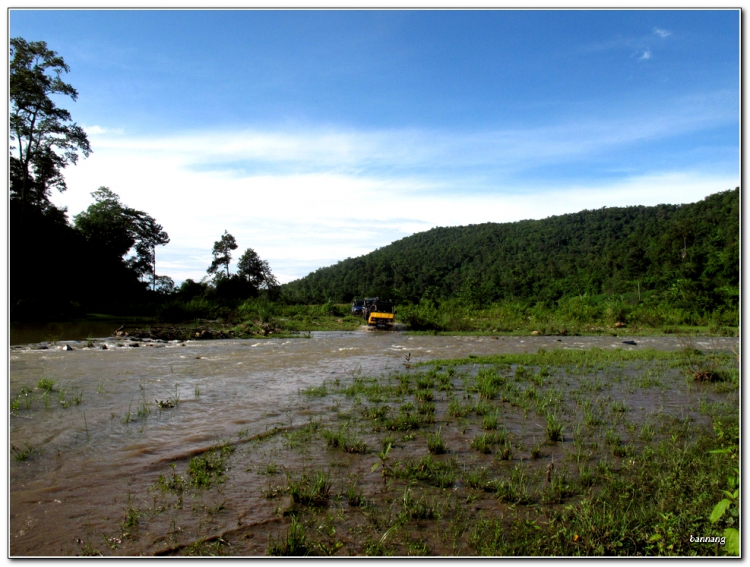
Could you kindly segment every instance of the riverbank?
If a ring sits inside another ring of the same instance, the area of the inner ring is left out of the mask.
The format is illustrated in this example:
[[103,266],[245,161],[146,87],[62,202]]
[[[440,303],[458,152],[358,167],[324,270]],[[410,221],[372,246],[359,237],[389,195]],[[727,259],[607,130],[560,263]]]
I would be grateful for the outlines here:
[[[63,341],[79,341],[113,336],[121,327],[130,337],[172,340],[244,338],[259,338],[266,337],[289,338],[305,337],[309,332],[328,331],[356,331],[364,325],[361,317],[317,314],[305,314],[300,317],[284,316],[266,318],[265,322],[248,320],[243,322],[209,321],[201,320],[185,322],[162,322],[146,317],[123,319],[112,316],[95,315],[88,319],[64,322],[32,323],[10,323],[10,345],[15,346],[45,343],[52,344]],[[727,337],[739,336],[739,327],[683,326],[667,326],[655,328],[623,325],[551,328],[533,323],[512,330],[486,329],[484,325],[468,330],[411,330],[409,326],[399,320],[397,315],[397,325],[391,330],[414,336],[565,336],[674,336],[681,335]]]

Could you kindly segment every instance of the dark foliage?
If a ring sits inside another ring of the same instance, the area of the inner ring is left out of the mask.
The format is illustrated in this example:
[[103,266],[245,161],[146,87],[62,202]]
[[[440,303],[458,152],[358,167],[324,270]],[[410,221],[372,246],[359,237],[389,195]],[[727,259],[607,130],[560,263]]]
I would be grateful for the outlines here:
[[36,319],[45,320],[56,320],[80,315],[84,312],[105,309],[111,312],[128,311],[132,305],[149,301],[146,284],[140,281],[137,273],[118,256],[101,254],[99,248],[91,244],[82,232],[68,224],[65,213],[54,207],[40,208],[27,205],[21,223],[21,203],[11,200],[10,207],[10,303],[12,320]]
[[21,212],[29,205],[44,209],[51,206],[49,196],[52,187],[64,192],[66,187],[62,172],[67,165],[76,163],[79,155],[88,156],[91,152],[87,136],[81,127],[72,122],[70,112],[57,106],[52,97],[59,99],[62,95],[76,101],[78,93],[72,86],[61,79],[61,74],[69,72],[69,68],[61,56],[47,48],[45,41],[29,42],[17,36],[10,41],[10,79],[9,83],[10,99],[10,194],[12,200],[21,202]]

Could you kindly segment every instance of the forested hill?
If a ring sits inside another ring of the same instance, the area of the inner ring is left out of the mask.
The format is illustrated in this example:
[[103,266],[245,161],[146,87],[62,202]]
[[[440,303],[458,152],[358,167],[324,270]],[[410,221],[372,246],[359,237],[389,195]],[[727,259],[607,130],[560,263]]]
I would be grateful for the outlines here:
[[350,258],[285,285],[283,292],[288,299],[302,302],[349,301],[354,297],[379,296],[414,302],[426,297],[434,299],[460,297],[481,303],[513,298],[518,299],[549,301],[572,295],[664,291],[685,302],[705,301],[722,304],[726,301],[736,301],[739,282],[739,192],[739,188],[711,195],[696,204],[644,206],[590,210],[538,220],[438,228],[404,238],[361,257]]

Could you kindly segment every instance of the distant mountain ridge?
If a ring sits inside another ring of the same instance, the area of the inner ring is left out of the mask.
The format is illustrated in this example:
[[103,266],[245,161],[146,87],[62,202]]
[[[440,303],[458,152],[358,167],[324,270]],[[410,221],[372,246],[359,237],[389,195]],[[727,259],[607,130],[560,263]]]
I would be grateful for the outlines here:
[[738,188],[711,195],[696,203],[681,205],[638,206],[589,210],[537,220],[436,228],[401,239],[363,256],[344,260],[284,285],[283,294],[290,299],[310,303],[330,301],[346,302],[357,296],[387,296],[402,301],[418,302],[423,297],[438,299],[460,296],[481,302],[514,299],[552,301],[570,295],[670,290],[677,297],[718,301],[722,295],[737,295],[739,286],[740,192]]

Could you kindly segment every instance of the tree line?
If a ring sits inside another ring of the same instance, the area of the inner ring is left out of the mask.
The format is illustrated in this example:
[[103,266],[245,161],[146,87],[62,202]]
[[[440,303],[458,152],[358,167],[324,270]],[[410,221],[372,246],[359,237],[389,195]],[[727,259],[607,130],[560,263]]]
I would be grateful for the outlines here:
[[305,303],[320,303],[326,301],[349,301],[356,296],[392,297],[402,303],[461,298],[475,306],[510,300],[554,303],[566,297],[629,294],[637,297],[658,292],[665,300],[688,309],[710,309],[737,306],[739,294],[739,188],[714,194],[694,204],[606,208],[513,223],[489,223],[459,227],[437,228],[402,239],[364,256],[347,259],[283,286],[282,294],[290,300]]
[[49,200],[53,190],[66,191],[64,169],[93,153],[86,133],[55,100],[77,99],[78,92],[61,78],[70,68],[45,42],[10,39],[10,306],[12,319],[40,318],[46,320],[89,312],[150,314],[158,309],[178,317],[192,313],[226,313],[245,299],[261,295],[287,303],[317,304],[350,301],[356,296],[390,297],[400,303],[438,302],[451,299],[476,307],[515,300],[553,305],[565,298],[625,294],[650,297],[687,310],[737,309],[739,298],[739,188],[718,193],[694,204],[599,209],[537,220],[437,228],[408,237],[366,255],[320,269],[299,280],[280,286],[267,263],[250,247],[240,256],[236,273],[230,271],[231,257],[239,245],[227,230],[214,244],[212,261],[202,281],[187,280],[177,289],[170,277],[157,274],[156,249],[171,241],[165,229],[149,214],[126,206],[112,190],[103,186],[92,193],[93,204],[69,221],[66,210],[57,207]]
[[176,290],[171,277],[157,274],[156,248],[170,243],[169,234],[150,214],[127,206],[113,190],[103,186],[92,192],[93,204],[69,221],[66,209],[54,206],[50,198],[53,191],[66,191],[64,169],[93,152],[85,130],[73,121],[69,111],[58,106],[55,101],[67,97],[75,101],[79,95],[74,87],[62,79],[70,70],[64,59],[41,41],[33,42],[17,37],[10,40],[10,207],[10,307],[12,320],[33,319],[51,320],[93,312],[147,315],[173,297],[195,297],[198,293],[230,300],[257,296],[261,289],[275,295],[279,286],[268,264],[249,248],[240,259],[238,273],[230,274],[231,251],[238,248],[234,238],[226,232],[213,247],[214,260],[207,272],[214,278],[198,283],[189,280]]

